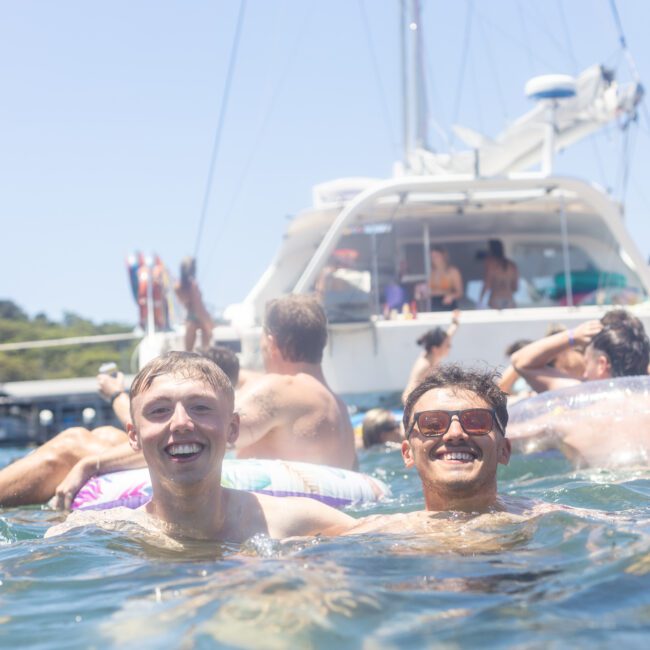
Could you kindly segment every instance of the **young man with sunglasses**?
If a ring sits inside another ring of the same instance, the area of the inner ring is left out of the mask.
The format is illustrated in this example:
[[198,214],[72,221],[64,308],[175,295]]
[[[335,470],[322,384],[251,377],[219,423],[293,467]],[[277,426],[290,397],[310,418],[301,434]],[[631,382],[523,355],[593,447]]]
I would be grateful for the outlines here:
[[406,436],[402,444],[402,455],[407,468],[415,467],[421,480],[426,510],[402,515],[391,515],[365,518],[348,533],[355,534],[369,532],[398,532],[409,529],[425,531],[432,524],[431,513],[442,511],[461,511],[469,513],[485,513],[514,509],[497,495],[497,469],[499,464],[507,465],[511,452],[510,443],[505,434],[508,418],[506,404],[507,396],[497,386],[492,372],[466,369],[456,364],[444,364],[411,392],[406,401],[403,419]]

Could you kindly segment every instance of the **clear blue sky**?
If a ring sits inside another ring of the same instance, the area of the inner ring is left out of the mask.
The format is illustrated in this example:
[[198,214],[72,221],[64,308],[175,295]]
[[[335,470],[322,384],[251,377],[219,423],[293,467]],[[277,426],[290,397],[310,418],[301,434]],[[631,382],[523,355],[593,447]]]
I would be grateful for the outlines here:
[[[239,0],[112,0],[106,3],[71,0],[1,0],[0,5],[0,218],[1,230],[0,297],[14,300],[32,314],[40,310],[57,319],[65,309],[98,320],[137,321],[123,260],[132,250],[156,251],[174,273],[182,257],[193,252],[238,8]],[[212,197],[199,253],[199,279],[207,303],[215,310],[242,299],[274,255],[289,217],[310,204],[312,185],[343,176],[388,176],[401,148],[397,0],[248,0],[236,70],[212,187]],[[578,71],[593,63],[608,63],[629,79],[608,0],[422,0],[432,120],[445,132],[456,122],[493,136],[530,106],[522,93],[526,80],[535,74]],[[628,225],[644,256],[650,254],[649,126],[644,116],[631,134],[632,168],[626,195]],[[613,129],[557,158],[558,170],[597,181],[621,195],[621,141]],[[618,0],[617,4],[628,41],[643,80],[650,86],[650,1]],[[461,71],[469,6],[473,8],[464,75]],[[432,136],[432,143],[442,149],[442,138]]]

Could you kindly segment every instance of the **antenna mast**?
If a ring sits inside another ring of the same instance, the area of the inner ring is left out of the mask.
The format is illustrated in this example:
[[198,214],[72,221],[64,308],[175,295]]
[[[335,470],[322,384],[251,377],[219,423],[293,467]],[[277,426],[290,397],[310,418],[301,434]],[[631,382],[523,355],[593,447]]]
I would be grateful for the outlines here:
[[400,0],[401,18],[400,24],[401,32],[401,52],[402,78],[401,82],[402,102],[404,164],[408,169],[410,154],[416,149],[428,149],[427,118],[427,104],[426,100],[423,50],[422,43],[423,35],[421,23],[421,5],[420,0]]

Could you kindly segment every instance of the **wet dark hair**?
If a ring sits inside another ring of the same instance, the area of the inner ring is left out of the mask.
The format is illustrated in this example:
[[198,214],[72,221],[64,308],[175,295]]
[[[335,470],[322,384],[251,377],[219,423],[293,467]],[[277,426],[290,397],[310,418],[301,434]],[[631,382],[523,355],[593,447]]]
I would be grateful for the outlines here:
[[239,360],[235,352],[226,346],[214,345],[205,352],[204,356],[211,360],[219,366],[230,380],[233,387],[236,387],[239,380],[240,365]]
[[432,390],[443,388],[447,388],[459,393],[466,392],[472,393],[481,398],[493,408],[501,425],[505,428],[502,432],[504,436],[508,420],[507,401],[507,394],[497,386],[498,373],[493,370],[464,368],[459,364],[441,364],[430,375],[409,394],[406,400],[403,417],[404,431],[409,430],[415,405],[422,396]]
[[600,320],[604,327],[629,324],[633,326],[638,327],[643,330],[643,326],[640,320],[624,309],[620,308],[616,308],[607,312]]
[[509,357],[510,356],[524,347],[533,342],[529,339],[518,339],[509,345],[505,350],[505,355]]
[[605,327],[592,340],[590,344],[595,349],[605,354],[610,361],[612,377],[647,375],[650,361],[650,342],[641,321],[624,310],[619,309],[609,312],[601,320]]
[[488,251],[490,255],[498,259],[504,259],[505,255],[502,241],[498,239],[489,239],[488,242]]
[[327,319],[324,311],[317,299],[311,296],[290,294],[267,302],[264,329],[268,334],[272,335],[279,350],[287,361],[296,362],[320,363],[327,340]]
[[433,347],[440,347],[448,337],[448,335],[446,331],[440,327],[435,327],[437,328],[428,331],[424,334],[416,341],[417,345],[422,346],[428,354]]

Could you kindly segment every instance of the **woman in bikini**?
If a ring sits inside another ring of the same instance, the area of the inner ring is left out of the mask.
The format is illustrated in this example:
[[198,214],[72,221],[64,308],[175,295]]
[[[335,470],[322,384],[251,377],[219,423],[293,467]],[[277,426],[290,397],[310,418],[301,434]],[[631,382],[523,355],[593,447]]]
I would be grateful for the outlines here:
[[449,311],[457,309],[459,300],[464,294],[462,277],[460,271],[454,266],[449,264],[447,251],[439,247],[432,247],[430,252],[431,266],[431,273],[429,279],[429,289],[431,305],[431,311]]

